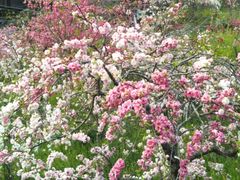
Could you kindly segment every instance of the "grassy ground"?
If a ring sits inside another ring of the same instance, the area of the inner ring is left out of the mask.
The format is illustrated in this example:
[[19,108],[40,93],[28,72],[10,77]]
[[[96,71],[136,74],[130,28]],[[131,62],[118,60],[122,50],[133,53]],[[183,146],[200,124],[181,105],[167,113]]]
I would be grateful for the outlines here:
[[185,27],[183,31],[186,32],[186,31],[194,37],[199,32],[203,32],[208,28],[210,36],[209,42],[210,40],[210,45],[209,49],[213,50],[214,54],[219,57],[227,57],[232,59],[236,59],[236,53],[240,51],[240,22],[238,27],[233,26],[233,21],[240,20],[240,7],[231,10],[227,8],[223,8],[218,10],[211,8],[203,8],[193,9],[187,11],[187,16],[184,20]]

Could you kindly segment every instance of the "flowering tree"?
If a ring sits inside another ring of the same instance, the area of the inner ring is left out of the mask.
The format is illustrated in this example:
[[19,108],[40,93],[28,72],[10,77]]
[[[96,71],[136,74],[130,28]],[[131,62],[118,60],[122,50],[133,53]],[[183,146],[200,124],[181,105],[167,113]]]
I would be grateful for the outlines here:
[[[32,19],[26,29],[20,29],[13,27],[2,29],[0,49],[1,65],[1,109],[0,113],[1,123],[1,142],[0,163],[4,166],[5,177],[10,179],[19,176],[23,179],[33,178],[38,179],[101,179],[108,178],[112,180],[122,179],[150,179],[160,177],[164,179],[168,177],[183,179],[187,177],[207,177],[204,155],[215,153],[221,156],[236,157],[238,152],[239,106],[239,74],[238,61],[231,62],[224,59],[215,59],[211,52],[206,52],[192,42],[188,36],[174,36],[174,26],[181,14],[182,1],[176,4],[167,3],[165,7],[157,5],[162,1],[138,1],[134,2],[122,1],[113,5],[112,11],[87,1],[27,1],[31,8],[42,8],[39,15]],[[73,154],[67,152],[74,148],[79,153],[72,158]],[[117,17],[113,10],[121,15]],[[59,161],[66,161],[58,166]],[[109,12],[114,18],[110,18]]]

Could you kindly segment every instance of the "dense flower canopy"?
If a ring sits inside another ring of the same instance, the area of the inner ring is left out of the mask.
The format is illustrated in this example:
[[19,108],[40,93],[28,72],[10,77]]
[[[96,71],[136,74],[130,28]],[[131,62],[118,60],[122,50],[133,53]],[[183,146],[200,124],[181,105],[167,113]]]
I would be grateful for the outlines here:
[[[207,177],[204,156],[210,153],[234,157],[238,154],[239,108],[239,59],[230,61],[223,58],[215,59],[212,53],[194,44],[187,35],[175,35],[173,27],[184,14],[180,12],[186,7],[182,1],[177,3],[156,1],[121,1],[108,8],[103,4],[86,0],[60,1],[40,1],[27,1],[28,5],[36,14],[25,27],[9,27],[2,29],[0,35],[1,78],[0,138],[1,142],[0,163],[7,169],[9,177],[15,175],[25,179],[31,178],[40,179],[105,179],[118,180],[121,176],[125,179],[147,179],[172,177],[182,179],[189,177]],[[71,150],[76,149],[78,154],[72,157]],[[207,40],[198,40],[208,44]],[[64,163],[58,166],[59,161]]]

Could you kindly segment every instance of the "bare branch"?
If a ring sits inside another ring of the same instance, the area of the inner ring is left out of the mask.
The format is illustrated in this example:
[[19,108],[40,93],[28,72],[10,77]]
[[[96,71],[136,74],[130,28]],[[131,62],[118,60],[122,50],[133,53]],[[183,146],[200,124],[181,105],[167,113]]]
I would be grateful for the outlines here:
[[201,152],[197,153],[191,157],[190,161],[194,160],[195,159],[199,158],[205,155],[212,153],[214,153],[221,156],[228,157],[237,157],[238,151],[237,149],[228,150],[224,151],[222,151],[218,148],[217,147],[213,147],[213,148],[206,152]]

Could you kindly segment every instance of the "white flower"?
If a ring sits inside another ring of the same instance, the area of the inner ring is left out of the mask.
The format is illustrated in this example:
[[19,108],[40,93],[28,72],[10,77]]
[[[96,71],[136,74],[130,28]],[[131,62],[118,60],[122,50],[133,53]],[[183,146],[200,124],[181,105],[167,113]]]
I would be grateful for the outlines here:
[[133,67],[137,67],[137,66],[139,63],[139,61],[135,59],[133,59],[131,60],[131,64]]
[[173,58],[173,54],[167,53],[168,54],[164,54],[159,60],[160,63],[168,62],[172,60]]
[[126,40],[124,39],[120,39],[116,44],[116,48],[120,48],[118,49],[123,48],[124,48],[126,44]]
[[136,52],[134,56],[134,60],[135,59],[138,61],[142,61],[147,59],[149,57],[144,53],[140,52]]
[[81,59],[82,55],[82,50],[80,49],[75,55],[76,60],[77,59]]
[[224,109],[219,109],[217,113],[216,114],[220,115],[224,115]]
[[80,133],[76,133],[72,134],[72,138],[73,140],[77,140],[82,142],[85,143],[90,141],[90,137],[85,134],[81,132]]
[[18,53],[21,53],[25,50],[23,48],[19,48],[15,51]]
[[34,113],[34,115],[33,113],[30,119],[30,125],[29,125],[31,129],[35,129],[34,130],[40,126],[41,124],[40,118],[41,120],[41,118],[39,114],[38,113]]
[[228,89],[230,86],[230,81],[227,80],[227,79],[224,79],[220,80],[219,84],[217,85],[223,89]]
[[219,0],[199,0],[198,2],[201,4],[213,6],[216,8],[222,7],[221,6],[221,4]]
[[195,70],[198,70],[202,68],[210,66],[212,61],[214,61],[212,59],[208,59],[204,56],[202,57],[200,57],[199,60],[194,63],[193,66]]
[[78,11],[73,11],[72,14],[73,17],[75,17],[79,14]]
[[112,56],[113,60],[116,61],[123,60],[123,55],[118,51],[117,51],[113,53]]
[[223,106],[224,105],[228,105],[230,102],[229,98],[225,97],[222,99]]
[[52,47],[52,49],[57,50],[59,48],[59,44],[57,43],[55,43]]
[[48,49],[44,51],[44,55],[48,56],[49,54],[50,56],[51,51]]
[[111,25],[107,22],[105,23],[104,24],[104,25],[99,27],[98,29],[100,34],[107,34],[112,30]]
[[32,112],[37,110],[39,108],[39,104],[37,102],[33,102],[35,103],[29,104],[28,109],[28,111]]
[[180,150],[181,155],[182,154],[186,153],[185,152],[185,151],[182,147]]
[[48,168],[50,169],[52,166],[52,162],[53,164],[54,159],[59,158],[64,161],[68,160],[67,159],[67,155],[66,157],[62,152],[58,152],[54,151],[52,152],[50,152],[52,153],[48,156],[47,161],[46,163]]

